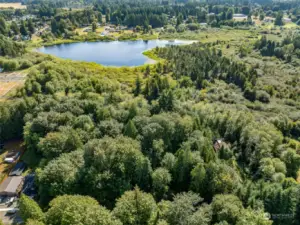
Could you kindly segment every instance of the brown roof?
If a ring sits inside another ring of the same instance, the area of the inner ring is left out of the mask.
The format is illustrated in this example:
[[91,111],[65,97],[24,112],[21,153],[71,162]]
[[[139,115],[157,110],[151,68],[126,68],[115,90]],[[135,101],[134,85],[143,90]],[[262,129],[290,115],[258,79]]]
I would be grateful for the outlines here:
[[17,195],[19,187],[23,180],[23,177],[21,176],[15,176],[13,177],[9,177],[3,181],[3,182],[0,186],[0,195],[8,195],[10,196]]

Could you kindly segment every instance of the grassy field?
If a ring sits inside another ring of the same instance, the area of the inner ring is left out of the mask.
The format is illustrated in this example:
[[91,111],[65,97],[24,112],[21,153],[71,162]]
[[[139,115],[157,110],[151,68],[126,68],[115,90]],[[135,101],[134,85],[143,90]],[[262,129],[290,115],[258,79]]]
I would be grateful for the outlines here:
[[22,5],[21,3],[0,3],[0,8],[8,8],[21,9],[25,9],[27,8],[26,5]]
[[0,98],[2,98],[6,96],[7,96],[8,93],[14,89],[21,86],[22,84],[22,82],[18,81],[4,82],[0,81]]

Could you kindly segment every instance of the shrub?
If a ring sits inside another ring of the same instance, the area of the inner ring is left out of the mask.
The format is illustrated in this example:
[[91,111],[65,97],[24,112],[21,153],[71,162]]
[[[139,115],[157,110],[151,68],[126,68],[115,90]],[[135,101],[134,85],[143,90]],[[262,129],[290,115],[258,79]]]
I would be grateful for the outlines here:
[[26,69],[31,67],[32,65],[33,67],[33,63],[27,60],[25,60],[21,62],[20,69]]
[[269,103],[270,101],[270,95],[265,91],[260,90],[256,91],[256,99],[260,101],[261,102],[265,103]]
[[7,60],[9,61],[5,61],[3,64],[3,67],[4,71],[14,71],[18,69],[19,65],[17,61],[13,60]]

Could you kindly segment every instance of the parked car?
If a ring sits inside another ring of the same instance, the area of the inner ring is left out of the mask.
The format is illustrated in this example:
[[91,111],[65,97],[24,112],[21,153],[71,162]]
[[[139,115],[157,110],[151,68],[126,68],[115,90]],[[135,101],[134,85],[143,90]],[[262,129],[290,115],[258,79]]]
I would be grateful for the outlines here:
[[5,202],[6,197],[4,196],[0,196],[0,204]]
[[13,215],[11,214],[15,214],[17,211],[17,209],[15,208],[9,210],[8,209],[7,214]]
[[10,197],[7,202],[7,205],[10,205],[14,202],[15,198],[16,197]]
[[4,162],[8,163],[12,163],[16,161],[20,155],[20,152],[16,151],[10,151],[6,156],[4,160]]

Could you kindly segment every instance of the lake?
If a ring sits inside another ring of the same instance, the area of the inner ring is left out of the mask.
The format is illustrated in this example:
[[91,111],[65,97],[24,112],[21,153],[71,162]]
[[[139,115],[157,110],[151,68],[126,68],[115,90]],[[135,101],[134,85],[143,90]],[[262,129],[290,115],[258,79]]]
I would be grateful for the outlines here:
[[153,60],[150,59],[142,54],[145,51],[157,47],[164,47],[169,45],[173,45],[190,44],[194,41],[174,40],[176,41],[158,40],[151,40],[147,41],[139,40],[137,41],[122,41],[100,42],[88,42],[72,43],[49,46],[42,47],[37,49],[37,51],[48,54],[54,55],[61,58],[91,62],[95,62],[107,66],[137,66],[142,65],[148,63],[153,63]]

